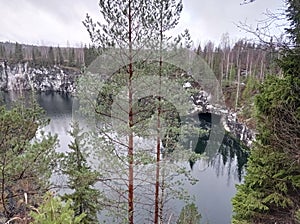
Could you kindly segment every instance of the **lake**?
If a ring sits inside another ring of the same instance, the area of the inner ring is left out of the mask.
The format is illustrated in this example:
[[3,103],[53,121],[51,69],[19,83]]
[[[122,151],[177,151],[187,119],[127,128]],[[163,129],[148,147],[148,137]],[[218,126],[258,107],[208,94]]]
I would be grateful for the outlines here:
[[[240,148],[238,142],[226,134],[222,143],[221,147],[217,148],[213,153],[208,153],[208,158],[200,160],[194,163],[188,161],[183,165],[191,170],[192,175],[199,180],[195,185],[184,184],[189,193],[195,196],[197,206],[202,217],[200,223],[219,224],[227,224],[231,223],[232,207],[231,202],[231,198],[235,195],[236,191],[235,185],[241,182],[243,178],[244,166],[247,160],[247,154]],[[59,136],[59,151],[68,151],[68,144],[71,139],[68,133],[72,119],[72,114],[73,98],[67,94],[53,93],[41,93],[37,95],[37,100],[41,107],[45,109],[47,116],[51,119],[50,124],[44,129]],[[199,153],[204,153],[205,147],[205,138],[199,140],[195,149]],[[10,101],[16,96],[7,94],[5,96],[6,102]],[[175,207],[183,206],[179,202]]]

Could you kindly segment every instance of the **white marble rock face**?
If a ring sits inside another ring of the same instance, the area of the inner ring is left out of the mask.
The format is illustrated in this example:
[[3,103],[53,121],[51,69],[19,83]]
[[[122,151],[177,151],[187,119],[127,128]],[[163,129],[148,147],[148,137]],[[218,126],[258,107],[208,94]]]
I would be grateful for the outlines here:
[[80,71],[75,71],[68,69],[63,69],[57,66],[45,67],[32,67],[27,63],[22,63],[11,65],[5,65],[2,61],[0,68],[0,90],[12,91],[31,90],[33,89],[41,92],[46,91],[52,91],[59,92],[74,93],[76,88],[75,85],[75,79],[80,73]]
[[[63,69],[58,66],[40,67],[32,67],[27,63],[20,63],[12,65],[6,65],[3,61],[0,64],[0,89],[3,90],[10,91],[31,90],[33,89],[42,92],[49,91],[69,93],[73,93],[76,91],[75,80],[81,73],[80,71],[76,71],[69,69]],[[191,97],[191,101],[193,104],[193,108],[190,112],[190,114],[203,113],[210,113],[222,115],[222,123],[225,130],[232,133],[249,147],[255,139],[255,132],[247,127],[246,125],[238,122],[236,112],[235,112],[216,104],[211,104],[211,94],[202,90],[197,94]],[[191,83],[187,82],[183,84],[183,88],[191,88]]]

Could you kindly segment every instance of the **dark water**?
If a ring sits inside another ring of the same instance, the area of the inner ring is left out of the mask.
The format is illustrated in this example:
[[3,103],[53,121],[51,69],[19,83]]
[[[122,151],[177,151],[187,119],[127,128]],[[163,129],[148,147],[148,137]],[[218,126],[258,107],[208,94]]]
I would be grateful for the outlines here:
[[[243,171],[247,155],[241,148],[237,141],[227,135],[223,138],[223,142],[219,142],[213,150],[205,152],[207,143],[209,136],[201,135],[198,141],[193,143],[196,152],[200,153],[206,153],[206,158],[195,163],[187,161],[185,166],[192,170],[192,175],[199,180],[194,186],[187,183],[185,185],[189,192],[195,196],[197,205],[202,216],[201,223],[218,224],[226,224],[230,223],[232,212],[231,198],[236,194],[235,184],[240,183],[243,175]],[[72,120],[72,109],[73,99],[69,95],[56,93],[42,93],[36,96],[38,102],[45,110],[51,121],[45,130],[58,135],[60,143],[59,150],[64,151],[68,150],[68,144],[71,139],[67,132],[70,128],[70,123]],[[202,121],[199,127],[210,130],[211,125],[205,114],[201,115]],[[17,96],[10,94],[6,94],[5,99],[7,104]],[[184,205],[179,203],[176,207],[179,208]]]

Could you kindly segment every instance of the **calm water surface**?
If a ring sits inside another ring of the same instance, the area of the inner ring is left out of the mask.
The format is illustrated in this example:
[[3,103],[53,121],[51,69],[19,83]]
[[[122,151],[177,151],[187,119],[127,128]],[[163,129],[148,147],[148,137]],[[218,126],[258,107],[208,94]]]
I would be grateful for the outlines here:
[[[231,199],[236,192],[235,185],[239,183],[242,176],[243,166],[246,161],[245,154],[242,152],[237,143],[227,136],[225,136],[222,147],[212,154],[211,154],[207,160],[198,161],[194,164],[186,162],[185,166],[192,170],[192,175],[199,180],[194,186],[187,183],[185,185],[191,194],[195,195],[196,199],[196,203],[202,216],[201,223],[218,224],[229,224],[231,219],[232,211]],[[38,102],[42,108],[44,108],[51,121],[45,130],[58,135],[59,139],[59,150],[64,151],[68,150],[68,145],[71,139],[67,132],[69,131],[72,118],[72,109],[73,99],[69,95],[56,93],[40,93],[37,97]],[[205,143],[197,145],[196,151],[203,153],[202,147]],[[5,96],[7,102],[16,96],[10,95]],[[182,205],[180,203],[176,206],[180,210]]]

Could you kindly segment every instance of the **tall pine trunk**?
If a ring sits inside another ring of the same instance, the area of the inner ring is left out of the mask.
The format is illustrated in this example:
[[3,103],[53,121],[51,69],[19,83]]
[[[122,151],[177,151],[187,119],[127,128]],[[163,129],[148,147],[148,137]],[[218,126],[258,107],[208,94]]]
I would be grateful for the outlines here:
[[163,3],[161,3],[160,20],[160,29],[159,33],[160,37],[159,55],[160,53],[159,66],[159,89],[158,98],[157,119],[157,135],[156,156],[156,173],[155,194],[155,209],[154,220],[154,224],[158,224],[159,222],[159,215],[160,217],[159,210],[160,212],[159,203],[159,198],[160,178],[160,161],[161,147],[160,143],[161,139],[160,140],[161,128],[161,123],[160,119],[161,113],[161,87],[162,67],[162,51],[163,33],[163,29],[162,31],[163,25],[163,20],[162,16],[163,8]]
[[128,189],[128,219],[130,224],[134,224],[134,174],[133,176],[134,169],[133,171],[134,162],[133,135],[132,129],[133,125],[133,111],[132,107],[133,101],[132,83],[133,73],[132,43],[132,29],[131,0],[129,0],[129,7],[128,20],[129,28],[128,26],[129,34],[129,72],[128,89],[128,93],[129,115],[128,119],[129,125],[129,131],[128,154],[129,168]]

